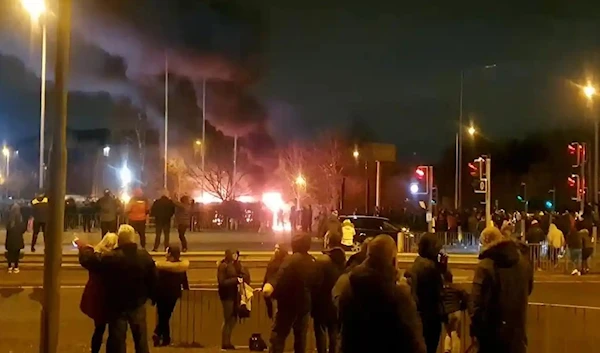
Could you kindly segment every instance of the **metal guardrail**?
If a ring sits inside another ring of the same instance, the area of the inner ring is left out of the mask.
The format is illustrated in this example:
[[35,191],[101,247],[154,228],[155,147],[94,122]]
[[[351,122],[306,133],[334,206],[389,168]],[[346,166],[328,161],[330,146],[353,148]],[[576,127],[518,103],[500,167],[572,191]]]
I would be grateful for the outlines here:
[[[480,247],[479,238],[479,233],[457,232],[437,232],[435,233],[445,250],[451,252],[458,252],[462,251],[469,252],[478,252]],[[418,244],[422,236],[428,233],[402,233],[403,237],[399,245],[399,251],[404,252],[417,252],[418,248]]]
[[[527,328],[529,345],[528,353],[596,352],[600,344],[600,335],[597,330],[600,325],[600,308],[533,303],[529,303]],[[207,346],[220,346],[220,324],[222,320],[222,309],[216,290],[201,289],[185,291],[174,312],[171,322],[172,338],[174,343],[184,346],[202,345]],[[267,343],[269,338],[272,322],[267,316],[265,303],[260,292],[256,292],[252,302],[252,312],[250,318],[242,320],[234,329],[233,340],[234,345],[247,345],[250,335],[259,332]],[[466,313],[462,311],[458,334],[461,342],[453,344],[455,353],[464,353],[472,344],[469,333],[470,321]],[[314,334],[311,325],[308,336],[308,350],[314,349]],[[156,319],[154,311],[152,315],[148,315],[149,327],[153,327]],[[443,351],[443,342],[446,332],[442,332],[438,353]],[[286,349],[291,349],[292,340],[288,340]]]

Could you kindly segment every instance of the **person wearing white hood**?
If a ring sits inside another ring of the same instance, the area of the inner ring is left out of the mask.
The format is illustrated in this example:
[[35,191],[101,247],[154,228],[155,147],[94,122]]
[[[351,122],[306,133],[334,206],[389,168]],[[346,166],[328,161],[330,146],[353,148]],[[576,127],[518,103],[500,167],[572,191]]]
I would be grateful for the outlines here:
[[356,233],[354,225],[349,219],[347,219],[343,221],[342,226],[342,238],[341,243],[346,251],[352,250],[352,247],[354,243],[354,237]]
[[563,232],[552,222],[549,227],[549,232],[548,230],[547,238],[549,246],[549,254],[551,263],[557,267],[559,254],[561,250],[565,245],[565,238]]

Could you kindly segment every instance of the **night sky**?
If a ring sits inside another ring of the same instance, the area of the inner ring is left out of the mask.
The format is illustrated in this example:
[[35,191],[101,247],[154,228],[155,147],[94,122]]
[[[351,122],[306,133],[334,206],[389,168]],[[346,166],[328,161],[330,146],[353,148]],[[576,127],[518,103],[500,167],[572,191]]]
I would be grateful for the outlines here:
[[[585,102],[576,86],[595,76],[600,86],[600,6],[591,2],[528,1],[526,6],[518,2],[460,1],[441,6],[412,5],[402,1],[306,0],[235,0],[229,1],[155,0],[133,1],[105,0],[74,0],[71,88],[69,126],[76,129],[107,127],[110,114],[123,104],[146,112],[157,127],[162,124],[161,79],[167,55],[175,83],[189,88],[173,94],[184,97],[178,104],[189,104],[185,111],[196,113],[202,79],[209,80],[208,114],[211,123],[227,134],[264,130],[281,142],[294,137],[306,138],[328,129],[348,129],[354,124],[364,124],[364,130],[372,130],[372,139],[397,144],[399,156],[418,155],[425,159],[435,158],[446,147],[452,144],[457,127],[460,74],[465,69],[464,94],[465,122],[472,120],[488,140],[522,136],[529,131],[584,123]],[[10,141],[37,134],[39,113],[39,28],[32,28],[17,0],[2,0],[0,12],[0,138]],[[53,74],[54,18],[47,17],[49,29],[49,80]],[[495,69],[483,68],[496,63]]]

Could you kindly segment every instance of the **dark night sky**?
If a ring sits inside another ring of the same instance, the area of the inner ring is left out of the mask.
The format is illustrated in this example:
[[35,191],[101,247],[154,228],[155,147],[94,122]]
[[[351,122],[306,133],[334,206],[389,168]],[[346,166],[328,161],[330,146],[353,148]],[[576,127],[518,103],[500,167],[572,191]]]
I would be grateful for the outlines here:
[[[377,140],[398,144],[400,156],[416,153],[424,158],[436,157],[443,148],[452,144],[457,125],[460,70],[465,68],[465,117],[471,118],[489,139],[523,136],[528,131],[582,123],[585,104],[575,85],[593,77],[600,67],[599,6],[587,2],[529,1],[527,6],[512,2],[461,1],[442,6],[409,5],[403,1],[305,0],[241,0],[233,1],[151,0],[139,1],[97,0],[75,0],[72,59],[73,63],[70,126],[74,128],[104,127],[115,105],[127,100],[150,114],[160,126],[160,75],[164,69],[164,53],[168,51],[173,73],[196,89],[203,76],[217,82],[208,92],[213,95],[207,111],[212,123],[226,132],[265,129],[279,139],[308,136],[321,130],[347,128],[357,119],[369,125]],[[0,12],[0,138],[12,140],[19,136],[33,135],[38,128],[38,92],[39,56],[37,32],[31,29],[16,0],[3,0]],[[53,18],[49,18],[51,48],[53,44]],[[496,63],[496,69],[483,70],[481,66]],[[195,96],[184,102],[194,105]]]

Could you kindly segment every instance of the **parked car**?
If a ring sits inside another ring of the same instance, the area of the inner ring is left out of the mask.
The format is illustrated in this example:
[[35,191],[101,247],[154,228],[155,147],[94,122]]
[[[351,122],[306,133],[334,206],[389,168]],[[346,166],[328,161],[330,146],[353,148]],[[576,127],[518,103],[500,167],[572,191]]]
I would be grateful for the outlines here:
[[376,216],[350,215],[344,215],[339,217],[340,221],[350,220],[355,228],[356,234],[354,238],[354,243],[352,247],[352,251],[358,251],[362,243],[366,238],[370,238],[382,234],[388,234],[396,241],[399,234],[402,233],[409,233],[408,229],[403,227],[399,227],[391,223],[391,222],[388,218]]

